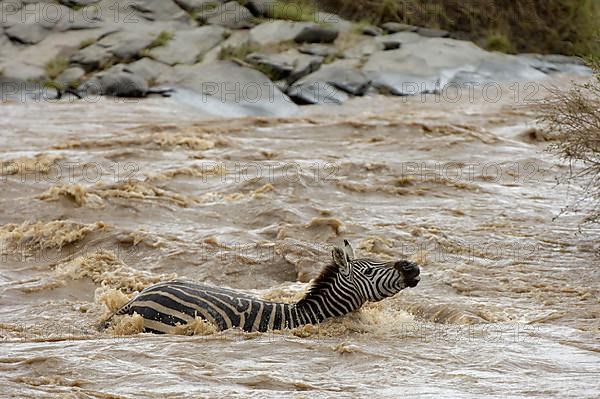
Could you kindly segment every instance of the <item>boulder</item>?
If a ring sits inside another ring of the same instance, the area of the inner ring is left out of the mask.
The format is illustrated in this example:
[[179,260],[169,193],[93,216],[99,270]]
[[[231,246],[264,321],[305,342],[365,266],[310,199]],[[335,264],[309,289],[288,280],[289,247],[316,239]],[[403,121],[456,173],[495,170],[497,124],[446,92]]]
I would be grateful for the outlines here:
[[166,65],[160,62],[158,62],[149,58],[145,57],[132,63],[124,65],[124,70],[131,73],[141,77],[148,82],[154,81],[160,76],[167,73],[170,68]]
[[252,21],[254,17],[249,10],[235,1],[230,1],[208,10],[199,13],[196,19],[201,22],[213,25],[218,25],[232,29],[237,29],[250,28],[255,25]]
[[77,64],[81,65],[87,72],[91,71],[96,70],[107,64],[112,59],[112,55],[107,48],[100,46],[96,44],[93,44],[82,49],[71,57],[70,61]]
[[450,33],[444,30],[428,28],[420,27],[415,31],[420,35],[425,37],[436,38],[442,38],[449,37]]
[[410,25],[402,23],[394,22],[388,22],[381,25],[381,26],[387,33],[410,32],[415,32],[419,29],[418,28],[417,26]]
[[181,8],[190,13],[200,13],[209,10],[213,8],[217,5],[222,4],[225,0],[174,0],[177,5]]
[[169,42],[162,46],[152,49],[149,54],[154,59],[169,65],[182,64],[194,64],[200,61],[207,52],[224,40],[226,31],[222,26],[204,26],[189,30],[179,30]]
[[344,61],[337,61],[331,64],[325,65],[318,70],[304,77],[292,85],[292,87],[311,86],[318,82],[330,85],[337,89],[354,96],[361,96],[365,94],[369,87],[370,81],[366,74],[350,65]]
[[187,66],[177,66],[171,78],[173,83],[177,83],[180,87],[173,95],[174,99],[204,110],[212,114],[224,116],[288,116],[298,112],[297,106],[284,94],[263,74],[251,68],[244,67],[230,61],[213,62]]
[[368,26],[363,27],[361,31],[362,35],[373,36],[379,36],[383,34],[383,29],[380,28],[376,26],[370,25],[366,25]]
[[91,11],[85,10],[71,10],[65,13],[55,25],[54,30],[63,32],[66,31],[90,29],[93,29],[105,27],[107,24],[102,17],[102,12],[98,9],[94,9]]
[[284,79],[289,84],[319,69],[323,61],[323,57],[314,56],[303,54],[294,49],[291,49],[283,53],[277,54],[270,54],[254,53],[247,56],[246,61],[254,65],[257,65],[270,71],[269,77],[274,80],[279,80]]
[[31,23],[29,24],[17,24],[10,27],[5,30],[6,35],[12,40],[20,43],[29,45],[38,43],[44,39],[50,31],[39,23]]
[[333,104],[337,105],[341,104],[349,99],[349,95],[346,93],[325,82],[318,81],[307,84],[297,85],[293,85],[289,88],[287,93],[296,103],[301,105],[314,104]]
[[298,43],[308,42],[309,43],[330,43],[334,41],[338,35],[338,31],[333,28],[324,27],[314,23],[306,22],[297,22],[280,20],[276,20],[263,23],[255,27],[250,30],[250,40],[260,45],[265,45],[288,41],[294,41]]
[[42,67],[30,65],[24,62],[14,61],[15,60],[2,63],[0,63],[0,69],[2,72],[1,76],[3,80],[7,82],[36,81],[40,81],[46,79],[46,72]]
[[85,72],[82,68],[78,67],[70,67],[63,71],[55,80],[65,87],[70,87],[75,88],[79,86],[79,83],[85,74]]
[[294,41],[298,43],[333,43],[337,37],[338,33],[337,29],[320,25],[315,24],[311,24],[304,27],[299,34],[295,36]]
[[91,5],[97,3],[101,0],[60,0],[61,3],[68,7],[74,7],[79,8]]
[[250,35],[248,30],[234,30],[229,37],[207,52],[206,52],[202,58],[202,62],[211,62],[218,61],[222,50],[229,47],[233,48],[237,48],[245,45],[249,45],[249,39]]
[[155,29],[145,29],[141,28],[139,29],[121,31],[107,35],[97,42],[97,46],[105,48],[118,60],[131,60],[139,57],[141,51],[149,47],[154,41],[159,34]]
[[140,14],[144,18],[151,21],[162,21],[169,20],[188,21],[188,15],[178,6],[171,0],[129,0],[127,5]]
[[336,48],[332,46],[319,44],[312,44],[308,45],[306,44],[298,48],[298,51],[302,53],[312,55],[319,56],[324,58],[334,54],[338,51]]
[[383,49],[384,51],[391,50],[399,49],[401,46],[401,42],[396,41],[392,40],[382,40],[379,42],[383,45]]
[[587,76],[591,75],[592,71],[587,67],[581,58],[561,55],[524,54],[521,54],[517,56],[530,66],[546,74],[559,73],[569,73]]
[[4,33],[0,30],[0,62],[5,59],[10,59],[15,52],[17,52],[17,48]]
[[355,59],[359,60],[369,56],[374,53],[385,50],[385,45],[376,38],[368,37],[364,37],[363,39],[348,49],[343,52],[344,58],[351,59]]
[[426,38],[414,33],[404,32],[387,36],[385,40],[398,42],[402,47],[396,50],[374,52],[362,69],[372,81],[372,85],[382,92],[401,95],[438,92],[449,83],[467,83],[507,82],[520,80],[541,79],[543,74],[528,65],[517,57],[499,53],[487,52],[471,42],[445,38]]
[[318,10],[318,8],[315,8],[315,22],[323,26],[329,27],[334,29],[340,32],[348,32],[352,30],[354,26],[353,23],[340,17],[339,15],[331,13]]
[[275,3],[271,0],[246,0],[243,4],[254,16],[259,17],[264,17],[269,15],[269,11],[271,10]]

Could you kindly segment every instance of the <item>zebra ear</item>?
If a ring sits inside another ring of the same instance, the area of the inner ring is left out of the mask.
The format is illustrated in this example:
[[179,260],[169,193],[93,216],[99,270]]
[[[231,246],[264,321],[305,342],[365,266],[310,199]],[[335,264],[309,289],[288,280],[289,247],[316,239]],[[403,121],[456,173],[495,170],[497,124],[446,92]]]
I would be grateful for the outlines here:
[[349,275],[350,273],[350,265],[346,256],[345,252],[341,249],[335,246],[332,252],[333,262],[338,266],[341,273],[345,275]]
[[350,243],[346,240],[344,240],[344,251],[346,255],[347,260],[350,261],[354,259],[355,259],[355,254],[353,249]]

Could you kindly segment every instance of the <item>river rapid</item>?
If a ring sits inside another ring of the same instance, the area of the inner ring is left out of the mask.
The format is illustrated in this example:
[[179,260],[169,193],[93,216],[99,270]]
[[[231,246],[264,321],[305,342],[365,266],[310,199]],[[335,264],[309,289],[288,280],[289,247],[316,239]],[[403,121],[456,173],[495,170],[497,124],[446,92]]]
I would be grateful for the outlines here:
[[[545,95],[538,83],[503,87],[502,95],[475,91],[461,95],[356,98],[341,106],[304,107],[301,115],[283,118],[214,118],[168,99],[75,101],[12,101],[0,103],[0,257],[0,396],[19,398],[262,398],[533,397],[594,398],[600,393],[600,241],[600,230],[581,226],[576,215],[555,216],[577,195],[577,188],[556,185],[556,176],[566,172],[547,151],[544,133],[536,128],[534,108],[527,101]],[[265,333],[217,332],[202,323],[181,327],[181,335],[158,336],[139,333],[139,319],[127,316],[106,332],[96,328],[109,313],[147,285],[176,277],[236,288],[270,300],[295,301],[329,259],[331,245],[340,245],[343,239],[351,241],[361,256],[385,259],[408,258],[421,264],[421,284],[347,316],[291,331]]]

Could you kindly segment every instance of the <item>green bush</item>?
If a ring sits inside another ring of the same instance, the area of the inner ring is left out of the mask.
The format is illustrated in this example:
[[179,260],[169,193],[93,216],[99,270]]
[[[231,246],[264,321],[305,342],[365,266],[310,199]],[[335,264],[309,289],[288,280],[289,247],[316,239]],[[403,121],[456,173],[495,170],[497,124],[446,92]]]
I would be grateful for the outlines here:
[[52,80],[59,76],[69,65],[69,59],[63,56],[57,56],[51,60],[46,63],[45,68],[46,75]]

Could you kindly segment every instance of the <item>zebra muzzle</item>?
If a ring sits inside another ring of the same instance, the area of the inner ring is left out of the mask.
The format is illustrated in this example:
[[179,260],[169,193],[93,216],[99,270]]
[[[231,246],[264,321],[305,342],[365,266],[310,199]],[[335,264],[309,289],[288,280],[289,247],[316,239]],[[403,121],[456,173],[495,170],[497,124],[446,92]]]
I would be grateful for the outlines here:
[[415,287],[419,283],[420,279],[420,269],[418,265],[412,262],[404,260],[405,261],[400,261],[395,264],[395,269],[403,273],[405,284],[409,287]]

